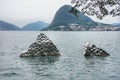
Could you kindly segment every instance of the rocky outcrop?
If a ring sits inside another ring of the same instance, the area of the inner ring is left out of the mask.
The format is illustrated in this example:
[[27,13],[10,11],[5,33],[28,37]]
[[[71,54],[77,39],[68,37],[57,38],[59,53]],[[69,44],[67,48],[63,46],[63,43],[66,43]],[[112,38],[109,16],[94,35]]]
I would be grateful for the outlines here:
[[53,43],[47,36],[42,33],[40,33],[37,38],[36,42],[35,42],[29,46],[29,49],[25,52],[20,55],[20,57],[31,57],[44,56],[61,56],[60,52],[59,51],[55,45]]
[[104,50],[95,46],[95,45],[90,43],[86,43],[85,47],[84,56],[87,57],[99,56],[104,57],[111,55],[109,54]]

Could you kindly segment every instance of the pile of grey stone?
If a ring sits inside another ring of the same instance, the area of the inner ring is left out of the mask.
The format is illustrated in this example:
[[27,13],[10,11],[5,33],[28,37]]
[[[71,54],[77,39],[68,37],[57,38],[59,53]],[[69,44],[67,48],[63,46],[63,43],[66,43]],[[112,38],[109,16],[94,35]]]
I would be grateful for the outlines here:
[[53,43],[45,34],[41,33],[38,35],[38,36],[36,41],[29,46],[29,49],[21,54],[20,57],[31,57],[44,56],[61,56],[60,52],[59,51],[55,45]]
[[[38,36],[36,41],[29,46],[29,49],[21,54],[20,53],[20,57],[31,57],[46,56],[61,56],[61,54],[57,48],[54,44],[45,34],[41,33],[38,35]],[[85,57],[89,57],[98,56],[105,57],[109,55],[111,54],[109,54],[104,50],[100,48],[96,47],[96,45],[92,44],[87,42],[85,45],[85,49],[84,54]]]
[[104,50],[100,48],[96,47],[96,45],[92,44],[87,42],[85,45],[85,47],[84,56],[87,57],[99,56],[104,57],[111,55],[109,54]]

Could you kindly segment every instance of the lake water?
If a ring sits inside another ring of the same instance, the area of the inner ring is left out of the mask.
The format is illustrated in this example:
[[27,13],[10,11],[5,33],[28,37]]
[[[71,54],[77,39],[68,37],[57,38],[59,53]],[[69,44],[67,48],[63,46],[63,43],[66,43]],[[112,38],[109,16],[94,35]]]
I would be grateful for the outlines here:
[[[45,32],[35,31],[37,32],[31,31],[1,31],[0,34],[0,80],[120,80],[120,32],[51,32]],[[20,58],[19,56],[23,51],[28,49],[29,45],[35,41],[39,33],[43,33],[47,35],[54,43],[63,55],[59,58],[55,57],[44,57],[26,58]],[[84,50],[83,45],[88,41],[95,44],[99,47],[102,48],[107,51],[107,52],[111,55],[105,58],[96,58],[86,59],[82,54]]]

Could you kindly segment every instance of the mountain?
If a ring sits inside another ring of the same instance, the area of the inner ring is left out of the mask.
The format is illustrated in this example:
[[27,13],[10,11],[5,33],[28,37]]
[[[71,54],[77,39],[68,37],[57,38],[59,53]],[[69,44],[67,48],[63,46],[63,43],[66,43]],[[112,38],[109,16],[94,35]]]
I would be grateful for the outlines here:
[[[65,5],[61,7],[56,13],[53,20],[52,21],[50,25],[46,28],[43,30],[60,30],[61,28],[61,26],[64,31],[65,29],[66,28],[69,28],[71,24],[72,25],[76,25],[87,26],[97,26],[98,25],[97,22],[95,22],[90,18],[86,16],[79,11],[78,10],[79,14],[78,12],[78,17],[77,17],[72,13],[70,13],[70,11],[72,7],[73,6],[67,5]],[[64,29],[63,29],[63,26],[64,28]]]
[[87,16],[86,16],[82,13],[76,9],[78,13],[78,15],[77,13],[78,17],[76,16],[72,13],[70,13],[70,11],[72,7],[73,6],[67,5],[65,5],[61,7],[56,13],[53,20],[52,21],[48,27],[42,30],[53,30],[58,31],[56,30],[61,31],[77,31],[75,30],[79,31],[86,30],[86,31],[91,30],[93,30],[93,28],[96,28],[100,26],[105,26],[103,28],[107,26],[111,26],[110,25],[96,22],[92,20],[92,19]]
[[120,27],[120,23],[114,23],[111,25]]
[[48,25],[48,23],[45,23],[41,21],[36,22],[32,23],[31,23],[23,27],[22,30],[33,31],[38,31],[42,29],[47,27]]
[[0,20],[0,31],[11,30],[9,31],[14,30],[20,30],[20,28],[13,24],[3,21]]

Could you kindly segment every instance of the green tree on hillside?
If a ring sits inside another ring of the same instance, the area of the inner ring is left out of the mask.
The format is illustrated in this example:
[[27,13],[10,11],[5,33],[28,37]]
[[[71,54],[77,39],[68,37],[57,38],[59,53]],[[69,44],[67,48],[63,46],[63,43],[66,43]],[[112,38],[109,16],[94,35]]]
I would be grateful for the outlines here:
[[[72,0],[71,2],[73,6],[70,11],[71,12],[77,16],[78,10],[77,11],[78,7],[79,9],[82,13],[95,16],[100,19],[101,19],[106,16],[109,15],[115,16],[119,16],[120,14],[120,0]],[[76,7],[77,9],[75,9]]]

